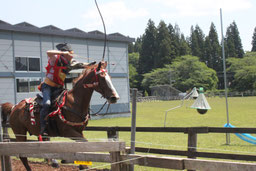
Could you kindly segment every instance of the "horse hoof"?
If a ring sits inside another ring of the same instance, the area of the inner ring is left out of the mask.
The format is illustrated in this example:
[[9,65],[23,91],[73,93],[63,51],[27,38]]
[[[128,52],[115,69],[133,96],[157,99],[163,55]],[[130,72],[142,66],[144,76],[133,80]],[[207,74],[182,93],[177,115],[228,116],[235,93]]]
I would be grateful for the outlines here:
[[51,164],[52,162],[51,166],[54,168],[59,168],[59,165],[57,160],[55,159],[51,159]]

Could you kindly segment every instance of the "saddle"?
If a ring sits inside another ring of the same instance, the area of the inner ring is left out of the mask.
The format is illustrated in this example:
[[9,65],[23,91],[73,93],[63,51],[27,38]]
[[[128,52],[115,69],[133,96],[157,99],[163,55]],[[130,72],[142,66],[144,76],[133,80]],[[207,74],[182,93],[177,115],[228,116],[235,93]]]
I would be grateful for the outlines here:
[[[25,99],[26,104],[25,108],[25,112],[26,111],[30,114],[31,124],[34,125],[36,124],[35,119],[35,115],[40,115],[40,111],[42,107],[43,103],[43,96],[40,92],[40,94],[37,94],[36,97],[32,98]],[[62,97],[66,96],[65,95],[67,91],[66,89],[59,89],[55,91],[52,94],[51,98],[51,102],[52,102],[49,110],[49,114],[57,110],[59,105],[65,103],[64,101],[66,99]]]

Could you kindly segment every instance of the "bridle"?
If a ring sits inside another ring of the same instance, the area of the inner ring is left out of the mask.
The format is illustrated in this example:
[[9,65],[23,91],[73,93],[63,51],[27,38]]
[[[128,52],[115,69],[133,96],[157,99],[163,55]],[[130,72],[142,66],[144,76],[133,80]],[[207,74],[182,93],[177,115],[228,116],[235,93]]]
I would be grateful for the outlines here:
[[[88,114],[83,114],[81,117],[80,113],[73,109],[71,109],[68,107],[64,105],[65,101],[65,99],[63,103],[63,104],[59,110],[60,111],[62,107],[65,111],[66,110],[79,116],[83,119],[83,122],[77,123],[72,122],[68,121],[63,117],[62,116],[60,112],[60,117],[63,121],[63,122],[68,124],[72,126],[80,126],[85,125],[90,117],[91,114],[88,110]],[[96,90],[97,86],[99,88],[103,95],[102,95],[105,99],[105,91],[99,86],[100,84],[99,80],[99,76],[98,75],[104,72],[108,72],[107,71],[106,69],[98,69],[96,68],[93,70],[94,74],[94,78],[92,83],[83,83],[83,87],[86,89],[91,89]],[[100,113],[106,104],[107,103],[107,99],[106,101],[103,105],[98,112],[92,114],[98,115],[96,114]],[[107,110],[107,113],[110,105],[109,103]],[[66,92],[64,95],[64,99],[66,97]],[[86,78],[86,77],[87,76],[83,77]]]
[[94,88],[99,85],[99,80],[98,75],[95,67],[94,71],[94,75],[95,81],[94,82],[89,84],[90,83],[84,83],[83,86],[85,88]]
[[102,95],[105,99],[106,98],[106,94],[105,92],[100,85],[99,77],[98,75],[102,73],[107,73],[107,70],[105,69],[101,69],[97,70],[95,67],[94,72],[94,80],[96,80],[92,83],[84,83],[83,86],[85,88],[93,88],[95,90],[97,86],[101,91],[102,93]]
[[[99,80],[99,76],[98,75],[102,73],[107,73],[107,70],[105,69],[100,69],[97,71],[96,67],[94,70],[94,75],[95,81],[93,83],[87,84],[83,84],[83,87],[86,88],[91,88],[95,89],[97,87],[101,90],[102,94],[102,97],[106,98],[105,91],[99,86],[100,84]],[[106,100],[106,101],[98,111],[94,113],[89,113],[89,115],[96,115],[100,113],[103,109],[106,104],[107,104],[108,100]],[[108,112],[110,105],[110,103],[109,103],[107,108],[106,113]]]

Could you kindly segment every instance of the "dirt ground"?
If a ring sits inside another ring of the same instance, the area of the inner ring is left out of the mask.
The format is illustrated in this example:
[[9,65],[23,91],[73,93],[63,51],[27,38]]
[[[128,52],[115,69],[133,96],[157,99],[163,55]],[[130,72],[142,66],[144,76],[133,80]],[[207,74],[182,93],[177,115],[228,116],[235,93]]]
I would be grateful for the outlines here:
[[[29,161],[29,164],[32,170],[33,171],[77,171],[79,170],[78,166],[72,165],[66,165],[60,164],[60,167],[58,168],[54,168],[49,165],[46,163],[39,162],[35,162]],[[20,160],[12,159],[12,171],[26,171],[26,170],[23,165],[21,161]],[[90,169],[90,171],[109,171],[109,169],[102,169],[100,170]],[[1,163],[0,165],[0,171],[1,169]]]

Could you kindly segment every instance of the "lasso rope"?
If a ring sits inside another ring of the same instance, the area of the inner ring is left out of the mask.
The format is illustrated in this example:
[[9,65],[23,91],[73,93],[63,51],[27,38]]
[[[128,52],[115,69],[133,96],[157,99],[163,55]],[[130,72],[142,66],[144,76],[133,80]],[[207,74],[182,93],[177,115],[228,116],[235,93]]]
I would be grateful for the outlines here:
[[104,61],[105,53],[106,45],[107,37],[106,33],[106,29],[103,17],[98,6],[97,1],[98,0],[95,0],[95,3],[98,11],[101,18],[101,19],[103,25],[105,36],[104,43],[104,47],[103,52],[102,61]]

